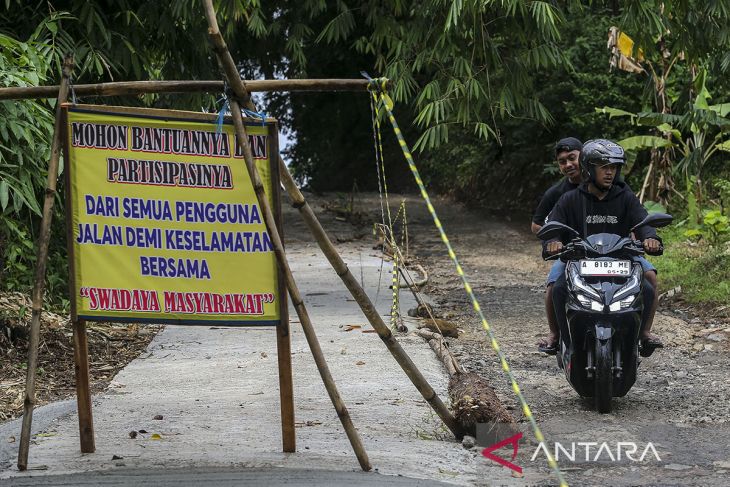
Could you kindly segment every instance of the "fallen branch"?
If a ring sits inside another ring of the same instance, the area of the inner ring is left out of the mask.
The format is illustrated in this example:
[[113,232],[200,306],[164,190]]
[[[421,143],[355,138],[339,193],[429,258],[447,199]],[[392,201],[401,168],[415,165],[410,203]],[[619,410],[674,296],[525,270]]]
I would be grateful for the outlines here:
[[455,375],[464,373],[463,369],[451,352],[441,334],[424,329],[417,329],[414,333],[425,339],[447,370],[450,377]]
[[400,273],[405,281],[405,283],[398,282],[400,287],[408,287],[413,291],[414,289],[417,290],[427,284],[429,280],[429,276],[427,272],[421,264],[416,264],[412,266],[421,274],[422,278],[418,280],[413,279],[412,277],[403,266],[399,267]]
[[102,330],[98,328],[87,325],[87,331],[93,332],[98,334],[110,341],[134,341],[134,338],[121,337],[117,337],[113,336]]

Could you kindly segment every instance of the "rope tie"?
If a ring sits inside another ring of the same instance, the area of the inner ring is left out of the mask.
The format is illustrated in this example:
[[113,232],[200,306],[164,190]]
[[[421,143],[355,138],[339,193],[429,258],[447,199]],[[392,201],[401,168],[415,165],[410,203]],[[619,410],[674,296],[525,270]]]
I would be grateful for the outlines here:
[[[374,95],[370,100],[371,113],[373,130],[373,139],[375,155],[375,163],[378,183],[379,199],[381,211],[381,228],[383,235],[383,251],[385,251],[385,245],[391,240],[392,230],[390,207],[388,197],[387,185],[385,177],[385,172],[380,125],[380,116],[377,106],[377,99]],[[381,258],[381,265],[379,275],[378,286],[374,302],[377,305],[382,283],[383,269],[383,261]],[[364,72],[360,73],[370,80],[369,87],[374,81]],[[393,307],[391,307],[391,326],[393,326]],[[377,232],[378,226],[373,228],[377,238]],[[388,224],[386,224],[386,208],[387,210],[387,218]],[[393,272],[396,273],[395,262]]]
[[73,106],[77,105],[77,99],[74,87],[73,80],[73,76],[69,74],[68,82],[68,86],[71,94],[71,98]]
[[218,114],[216,121],[216,134],[221,134],[225,115],[230,112],[230,107],[228,97],[224,94],[222,98],[217,101],[222,101],[224,102],[221,109]]

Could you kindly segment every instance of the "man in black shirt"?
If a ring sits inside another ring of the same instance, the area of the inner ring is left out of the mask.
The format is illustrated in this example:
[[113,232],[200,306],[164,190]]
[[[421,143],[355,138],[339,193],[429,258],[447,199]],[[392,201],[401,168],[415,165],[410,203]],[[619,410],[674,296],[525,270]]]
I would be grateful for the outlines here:
[[[630,229],[646,217],[647,212],[638,199],[622,182],[613,183],[619,176],[621,167],[625,162],[624,151],[619,145],[607,140],[599,139],[585,143],[581,155],[581,166],[588,180],[581,184],[578,189],[564,194],[555,205],[549,217],[550,221],[563,223],[578,231],[583,238],[598,233],[611,233],[625,237],[629,236]],[[654,349],[664,347],[660,338],[650,333],[656,307],[655,287],[645,279],[644,286],[644,309],[640,340],[640,351],[642,356],[650,356]],[[567,284],[563,273],[555,283],[553,290],[553,300],[558,324],[561,330],[567,329],[566,315]],[[642,241],[643,247],[648,254],[655,254],[659,252],[661,243],[653,228],[645,226],[636,230],[636,238]],[[556,239],[544,243],[545,254],[553,255],[563,250],[563,242]],[[644,267],[645,275],[655,271],[649,271]]]
[[579,160],[582,143],[577,139],[573,137],[570,137],[559,140],[555,147],[555,156],[560,173],[565,177],[546,191],[540,201],[533,215],[531,228],[534,234],[544,225],[547,217],[555,204],[564,193],[578,187],[582,180]]
[[[581,141],[573,137],[568,137],[557,141],[555,148],[555,156],[559,170],[565,177],[547,190],[541,199],[532,217],[531,230],[536,234],[546,221],[555,204],[563,194],[578,187],[582,180],[579,159],[582,146]],[[558,342],[559,332],[555,316],[552,293],[553,285],[565,268],[565,264],[559,260],[554,263],[548,276],[546,284],[545,307],[549,330],[549,335],[538,343],[538,350],[550,354],[555,354],[558,349]]]

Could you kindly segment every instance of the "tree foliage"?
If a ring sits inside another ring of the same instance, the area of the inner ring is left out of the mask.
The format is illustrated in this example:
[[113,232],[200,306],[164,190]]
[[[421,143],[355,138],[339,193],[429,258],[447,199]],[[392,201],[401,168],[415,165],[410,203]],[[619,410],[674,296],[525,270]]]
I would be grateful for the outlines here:
[[[26,286],[32,273],[34,225],[41,213],[40,204],[47,172],[45,168],[50,150],[50,141],[53,130],[53,124],[48,105],[38,101],[0,101],[0,249],[3,266],[0,273],[4,289],[21,289]],[[3,74],[0,80],[0,86],[33,86],[47,81],[52,71],[52,51],[39,39],[42,29],[38,29],[25,43],[0,33],[0,70]],[[45,28],[53,24],[47,23]]]
[[[375,58],[375,70],[394,81],[393,94],[396,101],[414,101],[418,113],[414,121],[423,132],[415,145],[419,148],[433,148],[449,140],[451,127],[467,127],[482,139],[497,137],[497,120],[509,117],[526,117],[544,122],[552,120],[550,112],[536,95],[534,72],[569,64],[559,45],[565,20],[560,9],[553,2],[516,0],[402,1],[382,2],[378,1],[348,2],[337,0],[333,8],[338,12],[317,38],[332,43],[349,41],[359,52],[371,55]],[[364,34],[357,34],[357,26],[363,26]]]
[[[730,83],[724,74],[730,65],[730,7],[726,0],[627,0],[623,1],[533,0],[304,0],[297,2],[246,0],[219,0],[215,2],[222,31],[244,78],[358,77],[361,70],[392,79],[397,115],[408,140],[420,150],[426,179],[437,188],[492,207],[531,207],[534,197],[552,181],[552,143],[563,136],[616,138],[635,146],[657,142],[624,117],[609,118],[594,107],[613,107],[630,114],[658,112],[674,129],[687,133],[678,122],[690,109],[700,90],[695,78],[705,71],[704,87],[718,96],[711,102],[722,107],[715,117],[727,117]],[[208,43],[206,23],[199,0],[148,1],[144,0],[5,0],[0,6],[0,85],[11,86],[57,82],[64,53],[73,52],[76,62],[74,83],[116,80],[180,79],[215,79],[221,77]],[[296,141],[288,152],[295,175],[315,189],[351,189],[355,180],[362,190],[376,187],[370,113],[366,94],[274,94],[256,98],[263,110],[278,117]],[[44,101],[0,103],[0,205],[3,221],[4,287],[29,286],[32,255],[29,244],[37,227],[50,139],[52,105]],[[608,71],[607,30],[613,24],[632,36],[655,71],[646,76]],[[88,98],[82,101],[217,111],[221,108],[220,93],[194,95],[154,95],[113,100]],[[397,181],[408,174],[391,134],[384,132],[387,174]],[[647,156],[640,153],[627,175],[632,185],[641,184]],[[724,137],[703,171],[721,169],[716,160],[725,147]],[[672,113],[658,109],[656,83],[660,78],[663,95]],[[63,257],[63,238],[54,241],[53,256]]]

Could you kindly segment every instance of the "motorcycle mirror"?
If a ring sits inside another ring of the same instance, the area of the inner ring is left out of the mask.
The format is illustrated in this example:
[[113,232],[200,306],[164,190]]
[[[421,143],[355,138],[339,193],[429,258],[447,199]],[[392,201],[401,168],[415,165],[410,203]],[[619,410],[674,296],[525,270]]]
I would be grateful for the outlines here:
[[633,227],[631,228],[630,232],[634,232],[636,229],[647,225],[652,227],[657,228],[663,227],[669,225],[673,221],[673,217],[671,215],[663,213],[654,213],[647,215],[643,220]]
[[537,238],[543,240],[547,240],[555,238],[565,233],[567,233],[574,237],[578,237],[579,233],[572,228],[562,223],[554,221],[548,221],[536,234]]

